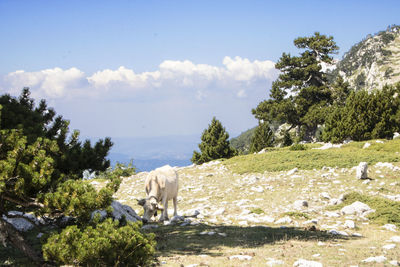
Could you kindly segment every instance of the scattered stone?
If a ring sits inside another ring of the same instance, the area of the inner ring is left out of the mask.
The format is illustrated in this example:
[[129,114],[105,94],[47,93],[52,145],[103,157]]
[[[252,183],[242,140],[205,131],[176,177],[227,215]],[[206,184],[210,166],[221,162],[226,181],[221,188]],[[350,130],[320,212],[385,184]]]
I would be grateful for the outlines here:
[[294,203],[294,207],[297,209],[301,209],[305,207],[308,207],[308,202],[305,200],[296,200]]
[[214,216],[221,215],[225,212],[225,208],[221,207],[223,208],[220,208],[213,213]]
[[24,218],[9,218],[4,215],[3,216],[2,218],[9,223],[17,230],[21,232],[25,232],[30,230],[34,228],[34,225],[26,219]]
[[302,259],[300,259],[296,261],[293,265],[295,267],[323,267],[322,263],[314,261],[310,261]]
[[324,212],[324,215],[328,217],[340,217],[340,216],[337,212],[331,211],[328,211]]
[[400,243],[400,236],[392,236],[391,239],[388,240],[388,242],[391,242]]
[[327,232],[333,235],[337,235],[348,236],[348,234],[346,232],[342,231],[340,231],[332,229],[333,230],[330,230]]
[[355,222],[351,220],[346,220],[344,224],[344,227],[351,229],[353,229],[357,226],[355,226]]
[[225,233],[218,233],[218,235],[225,237],[228,235]]
[[368,178],[367,169],[368,171],[368,166],[367,162],[359,162],[361,163],[357,166],[356,171],[356,178],[359,179],[366,179]]
[[327,245],[323,242],[319,241],[317,244],[318,246],[322,246]]
[[355,237],[362,237],[362,234],[358,233],[354,232],[356,233],[352,233],[352,236]]
[[386,244],[388,245],[384,245],[382,248],[386,250],[390,250],[395,248],[396,246],[396,244]]
[[387,230],[395,232],[398,230],[396,230],[397,226],[393,224],[386,224],[383,226],[381,227],[384,228]]
[[388,259],[384,256],[382,255],[380,256],[370,257],[366,259],[362,260],[362,262],[367,263],[381,263],[387,260]]
[[397,132],[395,132],[393,136],[393,139],[400,138],[400,134]]
[[328,200],[332,198],[330,196],[327,192],[323,192],[318,195],[323,199],[328,199]]
[[394,169],[394,165],[391,163],[386,162],[382,163],[383,162],[379,162],[375,164],[375,167],[384,168]]
[[284,265],[284,261],[280,260],[272,259],[274,258],[269,258],[267,262],[266,261],[266,265],[271,267],[274,266],[280,265]]
[[341,144],[335,144],[327,143],[322,146],[318,148],[312,148],[315,149],[324,150],[332,148],[339,148],[343,145]]
[[185,220],[184,216],[183,216],[175,215],[177,216],[173,216],[170,221],[172,223],[178,223],[184,221],[185,221]]
[[390,264],[394,266],[400,266],[400,262],[396,260],[391,260],[393,261],[389,261]]
[[334,198],[333,198],[329,200],[329,205],[338,205],[342,203],[342,200]]
[[144,225],[140,228],[143,229],[154,229],[160,227],[158,225],[154,224],[148,224]]
[[341,213],[345,215],[362,215],[364,216],[376,210],[371,209],[368,205],[359,201],[356,201],[350,205],[346,206],[341,209]]
[[281,218],[276,221],[275,220],[275,224],[289,224],[293,221],[292,220],[290,217],[286,216],[282,218]]
[[257,186],[255,187],[251,187],[251,190],[259,193],[263,193],[264,191],[264,190],[261,186]]
[[294,173],[298,172],[298,168],[295,168],[287,172],[287,176],[288,174],[289,176],[294,174]]
[[367,142],[367,143],[364,144],[363,149],[365,149],[371,146],[371,144]]
[[229,259],[230,260],[236,259],[244,261],[242,260],[250,260],[254,257],[247,255],[232,255],[234,256],[230,256]]
[[319,257],[322,255],[320,254],[313,254],[312,257],[316,257],[314,258]]

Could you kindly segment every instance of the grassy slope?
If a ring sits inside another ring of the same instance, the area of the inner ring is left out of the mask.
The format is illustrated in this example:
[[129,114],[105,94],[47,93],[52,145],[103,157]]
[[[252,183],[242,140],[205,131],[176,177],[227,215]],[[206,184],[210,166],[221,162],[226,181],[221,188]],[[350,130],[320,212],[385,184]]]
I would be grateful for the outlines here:
[[287,148],[282,148],[270,149],[267,153],[261,154],[255,154],[237,157],[224,161],[224,165],[234,172],[242,174],[245,173],[262,173],[266,171],[282,171],[292,169],[296,167],[303,170],[321,169],[323,166],[332,167],[347,168],[355,166],[360,162],[368,162],[370,165],[378,162],[400,162],[400,138],[382,143],[376,143],[376,141],[369,141],[372,145],[364,150],[362,148],[366,142],[354,142],[344,145],[340,148],[335,148],[324,150],[311,149],[317,145],[306,145],[309,149],[302,151],[291,151]]

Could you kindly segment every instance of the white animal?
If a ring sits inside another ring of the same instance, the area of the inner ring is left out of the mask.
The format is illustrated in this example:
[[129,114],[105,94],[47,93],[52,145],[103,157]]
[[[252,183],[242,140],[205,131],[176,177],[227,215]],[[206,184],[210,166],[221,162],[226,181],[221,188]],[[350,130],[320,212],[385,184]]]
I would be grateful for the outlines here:
[[143,222],[148,222],[153,216],[157,216],[157,209],[162,211],[159,221],[168,220],[168,201],[172,199],[174,207],[174,216],[177,216],[177,205],[178,183],[178,176],[176,172],[171,166],[167,165],[162,167],[161,167],[154,170],[149,173],[145,181],[145,185],[146,197],[145,199],[138,200],[138,204],[144,207]]

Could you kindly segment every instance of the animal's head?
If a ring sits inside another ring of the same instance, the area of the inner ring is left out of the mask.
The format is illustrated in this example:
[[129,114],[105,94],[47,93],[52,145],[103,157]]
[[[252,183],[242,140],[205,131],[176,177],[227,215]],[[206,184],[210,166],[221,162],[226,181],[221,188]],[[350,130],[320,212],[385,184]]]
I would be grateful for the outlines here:
[[153,216],[157,216],[157,210],[159,210],[163,211],[163,207],[157,203],[157,201],[154,197],[150,197],[152,198],[138,200],[138,204],[142,206],[143,206],[144,212],[143,218],[142,219],[144,223],[147,223]]

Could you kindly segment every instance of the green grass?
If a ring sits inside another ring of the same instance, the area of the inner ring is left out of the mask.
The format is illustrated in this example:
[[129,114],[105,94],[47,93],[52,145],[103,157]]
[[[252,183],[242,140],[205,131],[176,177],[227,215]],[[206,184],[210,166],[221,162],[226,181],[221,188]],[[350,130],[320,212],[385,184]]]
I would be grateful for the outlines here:
[[386,141],[382,144],[378,143],[374,140],[370,141],[371,145],[368,149],[363,149],[365,142],[354,142],[344,145],[340,148],[333,148],[325,150],[310,149],[317,146],[316,144],[306,145],[308,150],[292,151],[288,148],[274,148],[263,154],[254,154],[235,157],[223,162],[223,164],[235,173],[243,174],[244,173],[262,173],[266,171],[284,171],[292,169],[296,167],[305,170],[319,169],[324,166],[344,168],[350,168],[359,164],[359,162],[367,162],[370,164],[374,164],[378,162],[400,162],[400,138],[394,140]]
[[376,210],[375,212],[368,215],[368,218],[377,224],[382,225],[390,223],[390,224],[394,224],[398,227],[400,227],[400,202],[393,201],[388,199],[385,199],[381,197],[370,196],[362,194],[356,192],[352,192],[344,196],[344,201],[340,205],[334,206],[330,209],[340,209],[357,201],[362,202],[366,204],[371,208]]
[[298,219],[310,219],[310,216],[307,214],[303,212],[291,211],[290,212],[286,212],[282,215],[292,217]]
[[256,214],[264,214],[264,211],[260,208],[253,208],[255,209],[251,209],[250,212]]

